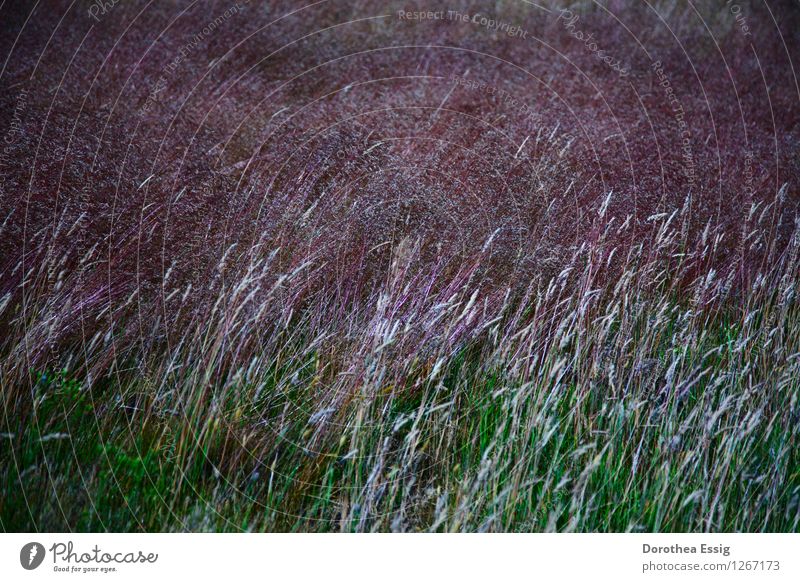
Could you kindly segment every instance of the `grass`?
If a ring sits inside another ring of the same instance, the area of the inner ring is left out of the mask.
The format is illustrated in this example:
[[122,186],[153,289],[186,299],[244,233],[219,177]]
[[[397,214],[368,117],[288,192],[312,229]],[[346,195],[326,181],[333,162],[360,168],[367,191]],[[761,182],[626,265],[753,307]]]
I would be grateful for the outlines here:
[[[576,289],[589,288],[590,267],[579,278],[498,310],[493,323],[454,350],[387,354],[415,333],[413,325],[395,326],[387,309],[375,330],[398,330],[390,341],[368,334],[358,339],[370,349],[339,351],[323,343],[330,335],[301,320],[282,327],[291,340],[276,339],[246,367],[219,376],[219,362],[200,362],[168,374],[165,361],[156,373],[119,372],[113,380],[92,383],[68,370],[36,372],[29,397],[16,391],[6,393],[2,521],[4,529],[295,531],[797,531],[800,520],[799,434],[800,430],[800,312],[792,296],[798,279],[785,271],[774,286],[765,279],[748,292],[746,306],[718,298],[714,306],[682,305],[664,283],[635,297],[629,292],[644,283],[630,273],[592,298]],[[452,329],[480,307],[463,300],[445,326]],[[703,277],[680,296],[700,296]],[[785,259],[782,269],[797,269],[796,260]]]
[[580,30],[631,71],[624,79],[566,29],[556,2],[549,12],[525,3],[453,1],[452,10],[497,16],[528,31],[528,39],[509,39],[468,21],[412,22],[395,18],[396,10],[427,9],[423,3],[350,2],[304,8],[278,0],[243,5],[228,20],[207,28],[223,7],[119,4],[94,26],[83,10],[30,15],[22,4],[0,8],[9,23],[0,39],[12,51],[0,80],[0,112],[13,121],[13,154],[3,158],[0,235],[0,528],[6,531],[798,531],[800,523],[800,245],[797,144],[800,115],[790,57],[797,53],[799,13],[787,2],[746,6],[752,37],[742,35],[725,3],[683,10],[674,3],[572,3]]

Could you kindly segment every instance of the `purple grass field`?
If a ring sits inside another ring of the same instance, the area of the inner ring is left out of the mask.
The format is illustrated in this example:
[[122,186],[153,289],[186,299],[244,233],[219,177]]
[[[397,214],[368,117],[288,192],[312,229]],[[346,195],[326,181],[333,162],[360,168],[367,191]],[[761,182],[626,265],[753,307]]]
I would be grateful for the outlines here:
[[800,527],[800,64],[800,5],[790,0],[598,2],[454,1],[449,3],[344,1],[92,1],[0,4],[0,376],[3,406],[0,425],[0,526],[6,531],[794,531]]

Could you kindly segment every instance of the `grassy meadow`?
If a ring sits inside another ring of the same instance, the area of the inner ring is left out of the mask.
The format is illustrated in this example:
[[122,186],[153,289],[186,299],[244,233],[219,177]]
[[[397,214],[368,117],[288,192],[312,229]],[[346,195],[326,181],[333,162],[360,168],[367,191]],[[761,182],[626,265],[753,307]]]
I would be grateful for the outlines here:
[[[9,22],[0,50],[8,55],[0,130],[17,127],[0,198],[0,529],[7,531],[620,532],[800,532],[800,159],[800,95],[789,64],[799,53],[796,7],[742,2],[753,39],[747,38],[725,2],[691,11],[663,1],[626,9],[614,1],[568,6],[548,4],[547,14],[520,2],[453,2],[462,13],[491,14],[530,33],[511,37],[480,23],[397,19],[396,10],[426,10],[424,3],[355,2],[293,13],[296,3],[245,3],[209,27],[230,6],[114,6],[98,22],[65,2],[28,20],[25,7],[0,7]],[[624,78],[576,36],[583,30],[628,67]]]

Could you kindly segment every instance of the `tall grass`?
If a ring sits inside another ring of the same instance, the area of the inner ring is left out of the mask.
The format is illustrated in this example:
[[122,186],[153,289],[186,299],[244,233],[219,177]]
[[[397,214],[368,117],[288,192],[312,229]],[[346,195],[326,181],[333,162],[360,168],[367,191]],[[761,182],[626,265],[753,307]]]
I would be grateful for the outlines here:
[[[797,237],[737,299],[730,298],[731,281],[717,280],[712,269],[676,286],[713,246],[686,253],[680,213],[664,218],[656,240],[630,250],[614,280],[597,279],[610,254],[600,240],[579,250],[560,276],[517,297],[482,297],[462,273],[435,291],[421,275],[412,276],[415,250],[397,251],[388,279],[359,310],[286,314],[279,293],[266,293],[247,310],[261,279],[259,268],[249,268],[203,317],[203,324],[131,369],[116,369],[108,380],[76,380],[67,372],[42,372],[29,385],[19,376],[24,360],[5,359],[3,371],[7,441],[2,514],[4,528],[183,529],[518,531],[796,531],[800,517],[800,474],[798,468],[800,321],[796,299],[800,242]],[[285,314],[269,327],[258,317],[266,312]],[[290,287],[303,273],[287,274],[282,284]]]
[[[221,58],[238,37],[220,27],[168,74],[168,99],[146,110],[109,103],[140,104],[170,56],[209,16],[192,10],[139,62],[151,28],[120,4],[102,22],[120,34],[118,45],[86,36],[109,53],[76,52],[81,74],[58,68],[63,55],[46,53],[34,78],[17,164],[2,198],[0,308],[0,525],[4,530],[511,531],[797,531],[800,520],[800,303],[800,229],[797,222],[797,107],[782,51],[795,51],[796,37],[771,37],[766,11],[752,13],[749,23],[767,46],[758,62],[726,18],[721,40],[734,72],[713,59],[715,46],[691,15],[663,12],[672,29],[642,37],[679,95],[691,134],[697,177],[688,185],[674,110],[636,43],[615,27],[598,41],[630,59],[631,79],[625,84],[554,21],[517,5],[505,15],[533,34],[547,35],[577,69],[543,48],[488,39],[485,29],[452,26],[428,29],[375,21],[305,39],[308,17],[289,18],[228,55],[225,68],[210,68],[203,55]],[[378,9],[365,1],[318,14],[316,30]],[[768,102],[784,108],[778,122],[758,89],[738,92],[735,81],[769,79]],[[645,32],[654,15],[643,7],[631,11],[630,24]],[[588,31],[608,15],[585,6],[579,26]],[[523,110],[497,98],[501,86],[531,106]],[[194,95],[194,59],[211,72]],[[66,47],[84,40],[78,24],[64,31]],[[252,31],[265,16],[249,5],[251,19],[236,30]],[[146,13],[154,22],[171,21],[169,7]],[[99,86],[82,84],[95,66]],[[368,53],[392,41],[398,50]],[[698,73],[696,62],[717,64]]]

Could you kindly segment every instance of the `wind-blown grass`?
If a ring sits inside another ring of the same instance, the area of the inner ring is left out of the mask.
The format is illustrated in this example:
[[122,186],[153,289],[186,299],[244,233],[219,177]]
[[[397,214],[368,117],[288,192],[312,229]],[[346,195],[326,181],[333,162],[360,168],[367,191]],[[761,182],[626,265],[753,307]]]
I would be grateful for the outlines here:
[[[637,43],[612,26],[599,42],[630,61],[625,83],[550,17],[516,6],[503,16],[553,44],[498,43],[482,28],[355,20],[384,7],[363,1],[257,31],[263,15],[250,4],[203,38],[167,76],[163,100],[141,107],[172,53],[209,20],[202,9],[187,12],[147,51],[156,23],[172,21],[171,7],[155,7],[135,22],[137,11],[118,4],[85,39],[79,22],[63,32],[78,73],[47,51],[31,79],[15,164],[4,189],[0,270],[0,525],[4,530],[293,531],[797,531],[800,520],[800,340],[797,121],[800,117],[786,56],[796,51],[797,35],[774,36],[766,10],[749,15],[761,58],[712,10],[713,43],[694,16],[639,6],[626,16],[680,98],[697,174],[689,181],[675,109]],[[585,8],[579,26],[601,30],[607,10]],[[497,98],[501,87],[529,105],[524,111]],[[20,37],[19,46],[33,54],[39,33]],[[26,71],[22,57],[9,60],[12,79]],[[255,34],[241,47],[233,31]]]
[[[18,416],[6,419],[15,463],[5,463],[3,519],[5,528],[70,527],[85,529],[433,530],[698,531],[796,531],[800,517],[800,474],[798,468],[800,333],[796,294],[799,244],[796,235],[773,271],[758,277],[739,302],[722,296],[728,285],[707,273],[678,291],[681,270],[656,270],[666,262],[641,260],[641,251],[631,253],[616,282],[599,285],[594,276],[598,251],[576,254],[574,270],[519,298],[491,307],[477,300],[468,283],[428,296],[409,296],[411,255],[395,259],[391,276],[369,308],[343,318],[288,317],[266,333],[248,333],[253,315],[236,306],[247,298],[243,288],[224,311],[211,311],[204,327],[156,360],[89,387],[62,373],[39,373],[29,393],[5,393]],[[649,253],[673,255],[666,225],[660,241]],[[242,366],[228,366],[229,354],[249,354]],[[438,337],[425,338],[435,324]]]

